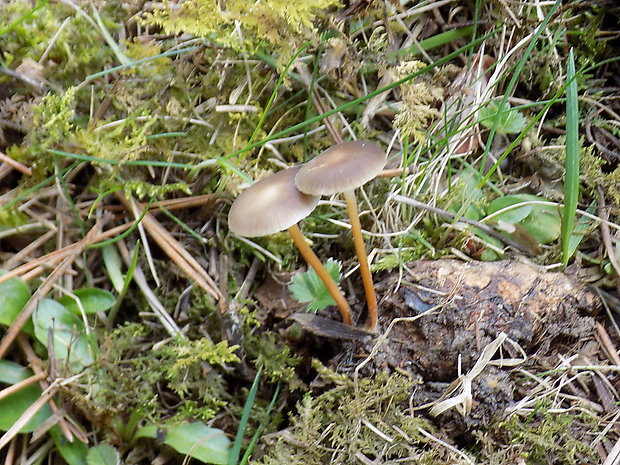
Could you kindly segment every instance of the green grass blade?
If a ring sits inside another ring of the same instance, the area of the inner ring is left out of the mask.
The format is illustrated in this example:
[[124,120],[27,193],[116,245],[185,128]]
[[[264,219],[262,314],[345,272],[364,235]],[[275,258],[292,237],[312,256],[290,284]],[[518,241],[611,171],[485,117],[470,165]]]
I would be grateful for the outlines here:
[[116,237],[100,242],[87,245],[86,249],[92,249],[104,247],[115,243],[121,240],[126,237],[134,231],[138,226],[149,211],[150,207],[152,203],[155,200],[152,196],[142,212],[139,218],[126,230],[120,234]]
[[437,34],[421,41],[420,42],[409,47],[389,52],[388,55],[388,60],[393,61],[400,59],[415,57],[425,51],[447,44],[464,37],[470,36],[474,29],[472,25],[460,28],[454,29]]
[[[483,174],[486,165],[486,161],[495,135],[500,121],[504,112],[503,109],[507,107],[506,102],[516,86],[521,72],[527,60],[531,54],[541,34],[545,30],[553,15],[560,5],[562,0],[556,0],[546,16],[534,33],[522,57],[517,64],[512,74],[512,78],[509,82],[502,98],[498,105],[498,111],[495,118],[488,137],[480,166],[480,173]],[[501,160],[498,160],[485,176],[485,179],[496,170]]]
[[130,65],[133,61],[126,55],[122,51],[109,32],[106,27],[97,9],[93,7],[93,15],[99,28],[101,33],[106,41],[121,64],[126,65]]
[[275,391],[271,401],[266,410],[263,420],[257,429],[250,442],[239,465],[244,465],[248,462],[252,452],[265,427],[266,427],[272,410],[275,405],[277,399],[280,391],[280,384],[278,383]]
[[107,159],[72,153],[53,149],[48,149],[48,152],[58,156],[94,163],[102,163],[117,166],[115,165],[136,166],[146,166],[168,168],[193,169],[194,165],[188,164],[155,160],[129,160],[123,161],[115,159]]
[[33,17],[33,16],[37,11],[45,6],[49,3],[49,0],[44,0],[35,5],[34,7],[19,18],[9,25],[1,30],[0,31],[0,36],[5,34],[13,30],[17,26],[23,22]]
[[577,90],[577,82],[575,78],[575,67],[573,50],[571,49],[569,53],[567,67],[567,80],[570,80],[566,92],[567,97],[566,102],[566,149],[565,170],[564,195],[564,205],[562,215],[562,228],[561,232],[562,254],[563,265],[566,266],[572,254],[570,250],[570,239],[573,232],[579,194],[579,159],[580,157],[578,125],[579,121],[579,114]]
[[243,439],[251,411],[253,406],[260,381],[261,370],[260,368],[256,375],[246,400],[241,418],[239,424],[235,440],[231,449],[229,457],[228,465],[237,465],[239,458]]
[[278,80],[263,111],[258,123],[253,132],[249,140],[249,145],[254,141],[260,130],[274,101],[278,91],[288,73],[290,68],[297,58],[307,47],[311,45],[311,42],[307,42],[303,44],[291,58],[286,65]]

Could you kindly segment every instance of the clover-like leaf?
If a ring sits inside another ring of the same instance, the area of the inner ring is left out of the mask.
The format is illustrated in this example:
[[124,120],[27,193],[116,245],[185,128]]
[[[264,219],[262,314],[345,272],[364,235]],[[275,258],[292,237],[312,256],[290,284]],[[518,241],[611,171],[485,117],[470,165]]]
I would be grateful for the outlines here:
[[[503,111],[496,126],[496,132],[503,134],[513,134],[521,132],[525,127],[527,123],[526,119],[519,111],[512,109],[509,103],[505,101]],[[496,99],[490,102],[480,110],[479,114],[481,124],[490,129],[493,125],[495,119],[500,107],[500,101]]]
[[[336,305],[324,284],[314,270],[311,269],[305,272],[300,272],[295,275],[289,287],[289,289],[296,300],[302,303],[308,303],[307,311],[316,311],[321,310],[331,305]],[[341,280],[341,266],[339,262],[331,258],[326,261],[325,267],[330,275],[337,284]]]

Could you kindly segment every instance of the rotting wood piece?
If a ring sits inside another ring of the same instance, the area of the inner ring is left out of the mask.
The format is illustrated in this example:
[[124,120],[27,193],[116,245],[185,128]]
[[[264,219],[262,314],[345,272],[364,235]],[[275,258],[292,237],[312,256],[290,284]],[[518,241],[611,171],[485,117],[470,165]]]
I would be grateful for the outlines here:
[[[427,380],[446,381],[453,380],[457,373],[457,360],[460,355],[463,371],[469,369],[477,359],[480,349],[491,342],[502,331],[528,351],[545,351],[553,341],[575,341],[594,330],[594,320],[586,315],[597,311],[601,305],[598,296],[580,283],[561,272],[545,272],[534,266],[514,261],[464,263],[456,260],[437,260],[433,261],[419,261],[407,264],[409,272],[397,288],[398,276],[394,275],[378,284],[379,293],[384,295],[384,315],[391,313],[388,318],[411,317],[437,306],[436,311],[413,322],[405,322],[395,326],[377,362],[414,372]],[[386,320],[382,326],[389,326]]]

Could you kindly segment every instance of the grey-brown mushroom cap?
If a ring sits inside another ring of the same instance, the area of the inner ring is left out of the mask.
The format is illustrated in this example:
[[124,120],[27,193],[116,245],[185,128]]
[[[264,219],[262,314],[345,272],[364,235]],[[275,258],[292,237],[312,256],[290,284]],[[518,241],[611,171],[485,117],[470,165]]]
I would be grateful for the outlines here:
[[301,167],[295,179],[296,187],[302,192],[313,195],[329,195],[350,190],[356,189],[375,177],[384,168],[387,158],[386,153],[375,143],[368,141],[350,141],[333,146],[316,157]]
[[310,214],[315,208],[319,200],[318,196],[303,194],[295,187],[295,176],[301,167],[294,167],[280,171],[257,182],[240,194],[233,203],[229,212],[228,219],[229,228],[233,233],[247,237],[256,237],[272,234],[289,228]]

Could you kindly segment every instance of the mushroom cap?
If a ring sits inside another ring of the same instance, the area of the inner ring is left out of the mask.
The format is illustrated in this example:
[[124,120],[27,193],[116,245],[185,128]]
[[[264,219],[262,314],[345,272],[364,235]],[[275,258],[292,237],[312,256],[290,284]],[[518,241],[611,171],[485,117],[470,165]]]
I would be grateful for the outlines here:
[[257,182],[240,194],[233,203],[229,212],[228,219],[229,228],[233,233],[247,237],[256,237],[272,234],[288,228],[307,216],[314,210],[320,197],[301,193],[295,186],[295,176],[301,167],[294,167],[280,171]]
[[296,187],[302,192],[313,195],[329,195],[355,189],[372,179],[382,170],[386,163],[387,159],[386,153],[375,143],[368,141],[350,141],[333,146],[302,166],[295,179]]

